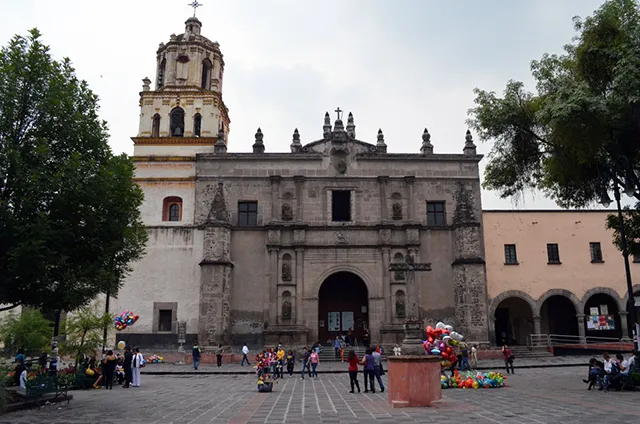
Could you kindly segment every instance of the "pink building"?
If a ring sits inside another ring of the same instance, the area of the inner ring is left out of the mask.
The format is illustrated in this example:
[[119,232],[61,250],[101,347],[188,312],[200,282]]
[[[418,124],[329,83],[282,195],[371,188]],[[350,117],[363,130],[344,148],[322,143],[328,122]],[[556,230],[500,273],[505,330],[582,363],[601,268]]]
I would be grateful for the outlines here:
[[[612,211],[502,211],[484,210],[483,214],[489,305],[489,333],[496,343],[525,344],[530,334],[546,334],[569,335],[580,337],[610,337],[621,338],[628,335],[626,315],[627,292],[623,256],[612,243],[612,231],[605,229],[605,219]],[[630,258],[635,297],[640,295],[640,258]]]

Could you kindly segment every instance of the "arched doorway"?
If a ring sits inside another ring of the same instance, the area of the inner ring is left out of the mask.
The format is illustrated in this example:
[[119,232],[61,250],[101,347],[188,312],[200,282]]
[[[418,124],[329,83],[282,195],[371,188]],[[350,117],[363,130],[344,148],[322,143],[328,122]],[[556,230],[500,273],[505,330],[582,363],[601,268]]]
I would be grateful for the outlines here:
[[545,300],[540,309],[541,323],[541,332],[546,334],[561,335],[579,336],[579,333],[576,309],[573,302],[568,298],[562,295],[552,295]]
[[318,321],[318,329],[319,341],[323,343],[339,334],[345,334],[352,328],[354,335],[358,340],[362,340],[363,330],[368,327],[368,292],[365,282],[358,276],[349,272],[338,272],[329,276],[322,284],[319,292]]
[[586,337],[593,337],[622,338],[622,333],[618,304],[614,298],[608,294],[604,293],[596,293],[589,297],[585,304],[583,313],[585,314],[585,333]]
[[527,301],[518,297],[510,297],[501,301],[496,308],[494,317],[495,319],[495,327],[496,341],[498,345],[508,344],[509,345],[525,345],[530,334],[534,332],[533,312],[531,307]]

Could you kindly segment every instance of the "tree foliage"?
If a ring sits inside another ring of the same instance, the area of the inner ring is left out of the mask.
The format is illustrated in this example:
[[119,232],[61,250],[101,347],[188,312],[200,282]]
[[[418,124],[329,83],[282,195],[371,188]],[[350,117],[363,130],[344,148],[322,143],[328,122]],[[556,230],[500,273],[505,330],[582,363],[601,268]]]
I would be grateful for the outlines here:
[[[640,259],[640,201],[635,206],[635,210],[628,207],[625,207],[623,211],[623,219],[626,239],[629,254]],[[622,251],[622,239],[619,230],[619,223],[618,216],[613,214],[608,216],[606,224],[607,229],[613,230],[614,234],[614,244]]]
[[19,348],[24,348],[26,353],[30,355],[38,355],[42,352],[48,350],[48,346],[50,341],[52,330],[52,322],[46,319],[42,313],[38,310],[32,309],[24,309],[20,314],[10,313],[3,319],[0,325],[0,337],[5,345],[5,350],[11,354],[15,354]]
[[130,269],[130,263],[142,255],[147,236],[138,210],[143,198],[142,191],[133,181],[134,165],[126,155],[113,155],[107,143],[107,125],[98,118],[98,98],[89,88],[86,82],[78,79],[68,58],[58,62],[52,58],[47,47],[40,40],[40,33],[34,28],[27,37],[16,36],[0,52],[0,304],[30,305],[48,310],[75,310],[100,293],[115,292]]
[[[501,98],[497,93],[476,89],[476,107],[470,110],[469,125],[477,131],[481,139],[494,141],[485,173],[484,187],[498,192],[501,197],[510,197],[530,189],[540,190],[563,207],[582,207],[597,200],[613,177],[623,184],[628,178],[640,189],[637,177],[640,167],[640,9],[637,0],[608,0],[592,16],[585,19],[574,18],[574,26],[577,34],[572,43],[565,46],[563,55],[546,54],[539,60],[532,62],[531,69],[537,83],[535,92],[526,91],[523,82],[509,81]],[[626,167],[613,166],[622,155],[628,159]]]
[[65,324],[66,330],[65,332],[66,336],[65,340],[61,347],[62,353],[78,359],[81,355],[93,356],[97,350],[101,349],[103,333],[104,328],[112,323],[113,317],[109,314],[100,311],[102,308],[97,302],[79,309],[68,316]]

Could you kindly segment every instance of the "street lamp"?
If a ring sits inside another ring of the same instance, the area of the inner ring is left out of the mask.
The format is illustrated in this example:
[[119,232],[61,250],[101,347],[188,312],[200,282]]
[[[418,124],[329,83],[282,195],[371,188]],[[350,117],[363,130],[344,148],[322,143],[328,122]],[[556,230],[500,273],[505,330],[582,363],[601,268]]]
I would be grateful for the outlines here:
[[622,211],[620,197],[621,199],[618,175],[622,173],[624,180],[624,193],[630,197],[634,196],[636,191],[637,178],[629,161],[625,156],[620,156],[617,161],[613,162],[611,169],[604,173],[606,176],[603,186],[599,202],[606,208],[612,203],[607,191],[610,182],[613,182],[613,189],[617,207],[619,231],[621,240],[622,253],[624,260],[628,297],[627,308],[627,320],[628,330],[634,342],[635,349],[639,348],[636,338],[635,311],[635,305],[633,289],[629,260],[629,254]]

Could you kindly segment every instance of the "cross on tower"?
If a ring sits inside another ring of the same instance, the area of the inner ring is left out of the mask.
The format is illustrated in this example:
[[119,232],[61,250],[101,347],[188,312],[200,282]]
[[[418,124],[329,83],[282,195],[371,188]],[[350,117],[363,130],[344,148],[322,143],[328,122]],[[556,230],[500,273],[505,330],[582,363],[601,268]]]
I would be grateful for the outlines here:
[[192,3],[188,4],[188,5],[194,9],[194,13],[193,17],[197,16],[196,15],[196,9],[204,4],[200,4],[197,0],[194,0]]
[[337,114],[337,119],[340,120],[341,120],[341,113],[343,112],[338,106],[337,109],[335,111]]

